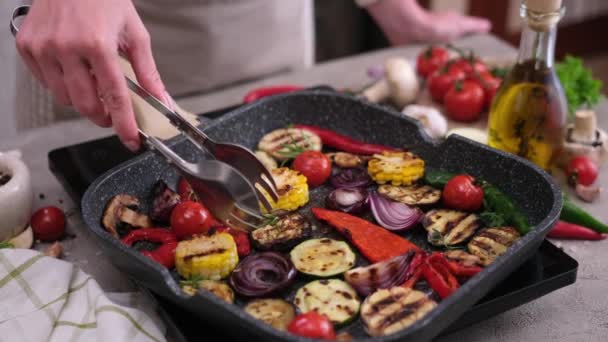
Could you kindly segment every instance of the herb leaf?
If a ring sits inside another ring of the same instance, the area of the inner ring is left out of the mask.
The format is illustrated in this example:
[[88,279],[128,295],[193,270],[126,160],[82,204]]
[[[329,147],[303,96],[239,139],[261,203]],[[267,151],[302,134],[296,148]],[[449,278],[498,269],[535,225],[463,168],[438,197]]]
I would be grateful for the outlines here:
[[567,55],[563,61],[556,64],[556,71],[564,89],[568,104],[570,114],[573,115],[575,111],[585,107],[591,107],[599,102],[601,94],[602,81],[593,78],[591,70],[585,67],[581,59],[573,56]]

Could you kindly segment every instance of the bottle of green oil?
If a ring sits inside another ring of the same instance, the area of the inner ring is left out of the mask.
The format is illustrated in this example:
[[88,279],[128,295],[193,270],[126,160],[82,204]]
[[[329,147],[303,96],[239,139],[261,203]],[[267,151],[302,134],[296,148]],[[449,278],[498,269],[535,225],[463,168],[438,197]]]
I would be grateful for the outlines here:
[[556,25],[565,12],[560,0],[522,0],[520,12],[525,23],[522,34],[517,62],[505,79],[490,108],[488,140],[490,146],[527,158],[545,170],[549,170],[553,166],[561,151],[568,110],[566,98],[563,89],[554,69],[554,55],[556,36]]

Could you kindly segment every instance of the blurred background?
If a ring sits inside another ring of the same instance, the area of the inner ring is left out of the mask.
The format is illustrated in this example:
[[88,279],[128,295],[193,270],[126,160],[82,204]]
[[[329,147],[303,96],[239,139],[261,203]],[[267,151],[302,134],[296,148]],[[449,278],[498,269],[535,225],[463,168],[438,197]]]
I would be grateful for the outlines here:
[[[387,47],[388,43],[367,12],[357,7],[352,0],[315,0],[316,61],[321,62]],[[555,58],[560,59],[567,53],[582,57],[586,65],[592,69],[595,77],[603,80],[604,84],[608,84],[608,40],[601,35],[608,33],[608,0],[564,0],[567,11],[565,18],[560,22]],[[519,16],[519,0],[418,0],[422,5],[432,10],[450,10],[462,13],[485,17],[491,20],[493,25],[492,33],[515,46],[519,43],[521,23]],[[13,39],[8,29],[8,21],[12,9],[25,1],[13,0],[1,0],[0,5],[0,23],[5,23],[6,29],[0,29],[0,73],[3,85],[0,89],[0,136],[17,133],[14,115],[15,81],[16,69],[22,67],[16,56]]]

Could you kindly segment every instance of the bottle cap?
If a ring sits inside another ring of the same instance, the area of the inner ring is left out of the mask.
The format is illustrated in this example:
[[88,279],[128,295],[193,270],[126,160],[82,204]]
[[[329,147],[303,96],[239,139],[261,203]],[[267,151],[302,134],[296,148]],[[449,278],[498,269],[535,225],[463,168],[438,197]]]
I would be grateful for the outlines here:
[[524,0],[524,3],[527,8],[532,11],[542,13],[548,13],[555,12],[559,11],[562,5],[562,0]]

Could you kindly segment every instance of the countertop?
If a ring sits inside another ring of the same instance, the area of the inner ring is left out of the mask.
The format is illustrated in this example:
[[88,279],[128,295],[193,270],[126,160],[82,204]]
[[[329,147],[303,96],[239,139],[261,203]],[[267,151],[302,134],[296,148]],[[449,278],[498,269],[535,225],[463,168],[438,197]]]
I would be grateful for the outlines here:
[[[463,341],[605,341],[608,334],[608,296],[604,293],[608,287],[608,242],[559,241],[555,243],[580,262],[577,282],[537,300],[452,334],[442,337],[440,341],[458,340]],[[0,138],[0,151],[20,149],[32,173],[36,207],[53,204],[61,207],[69,213],[68,231],[77,237],[63,242],[66,252],[65,259],[74,263],[93,276],[106,291],[132,291],[133,286],[126,276],[115,269],[96,247],[83,226],[77,207],[48,169],[47,154],[52,149],[113,134],[110,130],[99,128],[84,120],[73,120],[26,132],[9,140]],[[238,103],[247,91],[257,86],[288,83],[310,86],[325,84],[338,88],[358,89],[370,82],[365,73],[367,66],[381,63],[388,56],[402,56],[413,60],[420,50],[420,45],[404,48],[394,48],[320,64],[310,69],[290,73],[208,94],[178,100],[181,106],[193,112],[199,113]],[[456,46],[474,48],[479,55],[500,58],[513,57],[515,52],[514,48],[488,34],[466,38],[456,43]],[[608,218],[607,206],[608,200],[605,193],[598,203],[583,205],[586,209],[606,222]],[[608,128],[608,102],[606,101],[597,107],[599,123],[604,129]],[[599,183],[608,185],[608,173],[605,165],[601,173]]]

